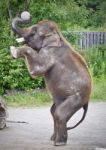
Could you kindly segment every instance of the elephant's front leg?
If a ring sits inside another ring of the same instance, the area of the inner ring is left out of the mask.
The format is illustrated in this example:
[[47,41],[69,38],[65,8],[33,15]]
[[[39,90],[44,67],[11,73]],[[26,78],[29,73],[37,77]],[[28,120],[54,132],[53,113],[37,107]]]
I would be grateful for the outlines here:
[[20,57],[20,53],[22,53],[18,50],[19,49],[14,46],[10,46],[10,52],[12,57],[15,58],[19,58]]
[[[11,54],[13,58],[23,58],[25,61],[25,63],[31,76],[33,77],[34,76],[31,75],[31,71],[32,73],[35,68],[36,62],[35,63],[36,59],[36,58],[38,55],[36,51],[35,51],[31,48],[27,46],[18,47],[12,46],[11,45],[10,50]],[[34,77],[35,78],[35,75]]]
[[35,56],[36,58],[37,52],[30,47],[29,47],[25,45],[21,47],[10,46],[10,52],[13,58],[23,58],[28,57],[30,59],[34,60]]
[[10,48],[11,54],[14,58],[18,58],[21,57],[25,59],[25,62],[27,66],[29,72],[32,77],[44,75],[54,64],[55,62],[55,60],[53,56],[53,52],[47,50],[42,48],[39,53],[35,51],[35,50],[30,47],[27,46],[19,47],[18,48],[13,46],[11,47]]

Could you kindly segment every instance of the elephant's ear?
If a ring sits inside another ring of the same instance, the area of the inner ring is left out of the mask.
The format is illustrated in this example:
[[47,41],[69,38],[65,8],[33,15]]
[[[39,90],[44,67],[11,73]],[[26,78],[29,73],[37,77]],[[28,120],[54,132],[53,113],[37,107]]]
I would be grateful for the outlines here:
[[57,33],[58,32],[54,32],[50,34],[45,36],[45,37],[43,41],[42,47],[49,46],[59,46],[60,48],[61,44],[60,37]]

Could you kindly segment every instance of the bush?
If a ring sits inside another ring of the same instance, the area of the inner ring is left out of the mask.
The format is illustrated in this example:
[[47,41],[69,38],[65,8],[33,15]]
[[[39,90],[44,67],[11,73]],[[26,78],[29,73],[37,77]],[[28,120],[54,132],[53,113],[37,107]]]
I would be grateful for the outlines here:
[[9,46],[12,45],[14,44],[12,43],[15,43],[13,38],[8,39],[8,38],[7,34],[4,39],[3,37],[2,40],[0,42],[0,72],[1,70],[0,79],[0,94],[6,93],[5,92],[5,90],[10,89],[27,90],[25,89],[43,88],[45,86],[44,83],[43,79],[41,78],[36,78],[36,80],[33,80],[29,75],[25,64],[23,60],[20,59],[16,60],[11,58],[9,50]]
[[106,46],[104,45],[99,45],[98,48],[91,48],[86,50],[80,51],[78,52],[82,53],[80,54],[84,56],[87,62],[89,67],[91,70],[94,77],[98,77],[98,78],[102,76],[104,76],[105,78],[106,74]]
[[93,78],[93,86],[91,98],[93,101],[106,101],[106,77],[101,76],[101,77],[98,78],[96,77]]
[[42,78],[38,78],[35,80],[31,79],[31,78],[28,73],[27,69],[24,63],[24,61],[20,60],[12,60],[8,53],[4,52],[2,54],[0,50],[0,65],[1,69],[0,80],[0,86],[1,88],[0,93],[2,94],[4,93],[6,89],[17,89],[22,90],[38,88],[43,88],[44,86],[44,82]]
[[38,78],[35,80],[31,79],[31,78],[28,73],[27,69],[24,63],[24,61],[20,60],[15,60],[11,59],[10,54],[7,52],[3,50],[1,51],[0,52],[0,65],[1,69],[0,80],[0,93],[2,94],[4,93],[6,89],[17,89],[22,90],[38,88],[43,88],[44,86],[44,82],[42,78]]
[[79,35],[74,33],[74,32],[67,31],[63,31],[63,34],[66,39],[73,45],[77,44],[76,43],[76,42],[80,36]]

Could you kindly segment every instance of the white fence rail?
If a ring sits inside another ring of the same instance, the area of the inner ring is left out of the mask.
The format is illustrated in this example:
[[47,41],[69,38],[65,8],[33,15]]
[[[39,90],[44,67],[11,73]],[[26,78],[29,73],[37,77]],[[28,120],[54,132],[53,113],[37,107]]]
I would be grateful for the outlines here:
[[81,49],[85,49],[95,47],[99,47],[97,46],[101,44],[106,45],[106,32],[69,32],[70,36],[73,35],[77,36],[76,37],[76,45],[78,45]]

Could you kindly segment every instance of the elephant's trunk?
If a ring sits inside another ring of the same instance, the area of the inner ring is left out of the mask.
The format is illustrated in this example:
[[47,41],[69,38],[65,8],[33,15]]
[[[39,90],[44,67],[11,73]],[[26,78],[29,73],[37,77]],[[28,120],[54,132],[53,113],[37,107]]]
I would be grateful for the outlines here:
[[29,20],[27,20],[27,21],[22,19],[18,17],[17,17],[13,19],[12,22],[12,27],[13,31],[22,37],[26,36],[25,35],[25,29],[23,29],[17,26],[18,23],[29,23]]

